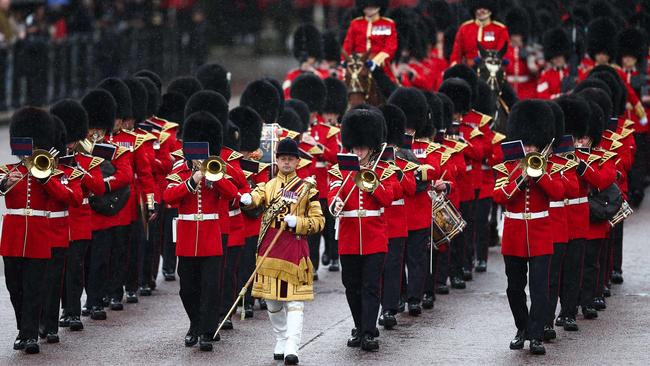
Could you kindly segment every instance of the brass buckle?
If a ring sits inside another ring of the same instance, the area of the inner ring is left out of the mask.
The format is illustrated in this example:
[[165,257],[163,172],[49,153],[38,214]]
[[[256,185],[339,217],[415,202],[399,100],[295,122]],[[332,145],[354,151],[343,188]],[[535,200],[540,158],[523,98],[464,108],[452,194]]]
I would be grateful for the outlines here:
[[531,213],[524,213],[523,216],[525,220],[531,220],[532,218],[532,217]]
[[203,221],[204,219],[204,215],[201,213],[197,213],[199,214],[194,214],[194,220],[197,221]]
[[25,208],[23,212],[25,216],[33,216],[33,209],[29,208]]
[[358,217],[366,217],[366,210],[357,210]]

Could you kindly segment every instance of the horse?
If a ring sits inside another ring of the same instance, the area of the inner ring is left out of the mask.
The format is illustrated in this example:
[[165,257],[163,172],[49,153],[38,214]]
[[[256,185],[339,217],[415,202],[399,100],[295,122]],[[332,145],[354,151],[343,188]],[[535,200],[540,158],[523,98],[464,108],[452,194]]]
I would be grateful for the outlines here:
[[479,42],[478,47],[480,60],[477,64],[476,70],[478,77],[486,82],[494,94],[496,102],[496,111],[494,116],[492,116],[494,120],[492,129],[499,132],[505,132],[505,128],[510,108],[502,96],[503,89],[506,83],[505,66],[503,57],[507,51],[507,43],[499,50],[483,48]]
[[351,109],[360,104],[365,103],[374,106],[380,106],[385,100],[377,84],[373,78],[371,72],[365,64],[369,57],[369,52],[361,54],[357,53],[349,55],[343,51],[342,54],[345,61],[346,68],[345,77],[345,82],[348,92],[348,104]]

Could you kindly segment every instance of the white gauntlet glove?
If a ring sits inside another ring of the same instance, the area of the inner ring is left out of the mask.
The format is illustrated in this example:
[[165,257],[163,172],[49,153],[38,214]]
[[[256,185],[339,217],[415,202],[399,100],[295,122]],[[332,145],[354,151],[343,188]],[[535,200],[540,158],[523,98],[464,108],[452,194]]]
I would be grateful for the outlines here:
[[294,215],[286,215],[284,218],[284,220],[290,228],[295,228],[297,224],[297,217]]
[[240,203],[244,205],[245,206],[252,204],[252,196],[248,193],[244,193],[246,194],[241,195],[240,199]]

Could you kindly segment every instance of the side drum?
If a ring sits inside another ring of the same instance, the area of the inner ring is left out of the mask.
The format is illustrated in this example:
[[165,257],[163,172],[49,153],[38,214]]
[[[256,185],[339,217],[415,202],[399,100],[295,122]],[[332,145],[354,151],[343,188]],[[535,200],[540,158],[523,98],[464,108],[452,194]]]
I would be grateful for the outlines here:
[[432,237],[433,246],[437,249],[441,244],[450,242],[455,237],[463,231],[467,224],[458,210],[445,195],[438,195],[435,199],[432,206]]

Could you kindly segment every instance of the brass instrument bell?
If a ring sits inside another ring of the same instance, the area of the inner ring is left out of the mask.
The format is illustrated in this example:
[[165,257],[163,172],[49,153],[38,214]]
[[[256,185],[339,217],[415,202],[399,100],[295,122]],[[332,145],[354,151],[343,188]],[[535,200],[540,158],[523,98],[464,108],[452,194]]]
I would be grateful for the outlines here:
[[224,160],[217,156],[211,156],[207,159],[200,162],[199,170],[202,172],[206,180],[211,182],[215,182],[221,180],[224,176],[226,172],[226,164]]
[[379,178],[373,170],[369,169],[362,169],[354,176],[354,183],[360,190],[368,193],[372,193],[378,187],[379,183]]
[[41,179],[49,177],[53,173],[55,165],[55,158],[56,154],[50,152],[45,150],[36,149],[31,156],[25,158],[25,165],[31,175],[37,178]]

